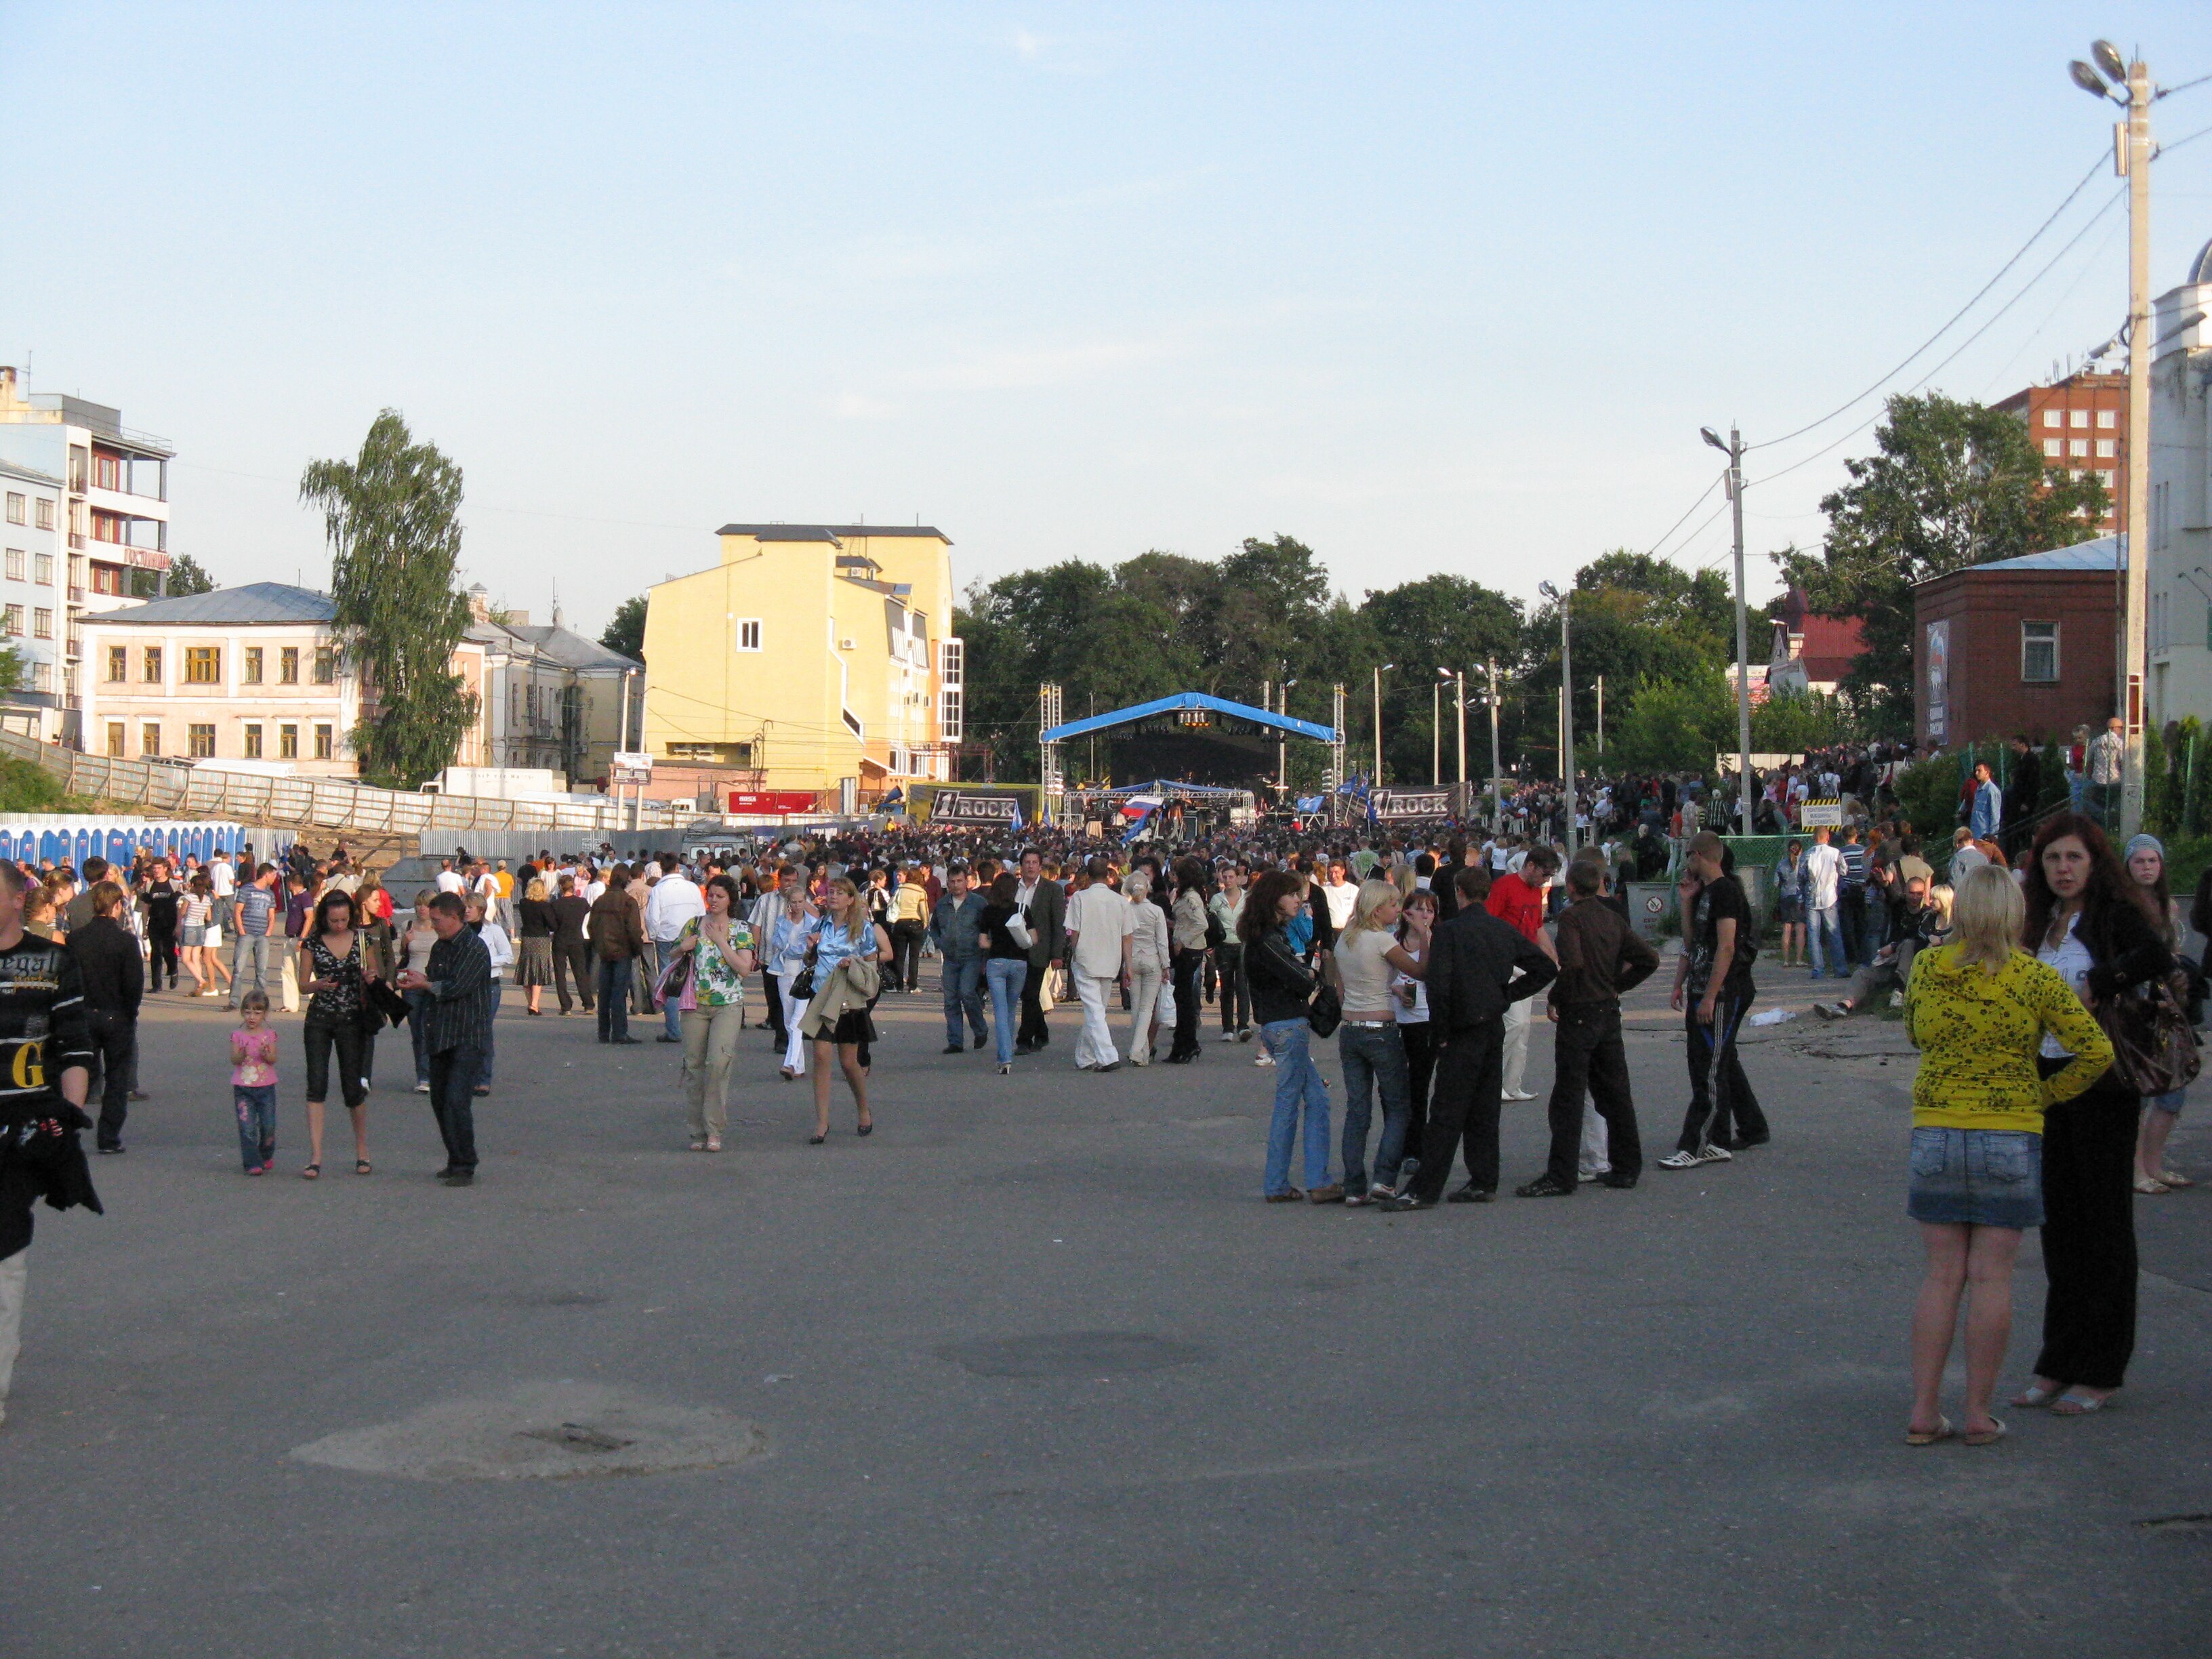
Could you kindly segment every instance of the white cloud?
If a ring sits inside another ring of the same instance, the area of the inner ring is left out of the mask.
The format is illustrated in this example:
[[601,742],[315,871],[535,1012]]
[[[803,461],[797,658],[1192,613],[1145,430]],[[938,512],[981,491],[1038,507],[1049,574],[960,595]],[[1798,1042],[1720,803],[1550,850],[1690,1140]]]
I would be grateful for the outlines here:
[[841,420],[880,422],[895,418],[900,412],[898,406],[889,401],[848,391],[830,401],[829,410],[833,416]]

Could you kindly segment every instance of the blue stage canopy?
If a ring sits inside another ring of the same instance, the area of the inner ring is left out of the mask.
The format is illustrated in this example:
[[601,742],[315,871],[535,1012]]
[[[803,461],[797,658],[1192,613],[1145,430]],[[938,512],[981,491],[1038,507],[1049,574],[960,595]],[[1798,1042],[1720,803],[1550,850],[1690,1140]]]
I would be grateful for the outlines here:
[[1334,729],[1198,692],[1187,692],[1091,716],[1051,728],[1042,733],[1042,742],[1063,742],[1116,726],[1183,710],[1201,710],[1231,717],[1286,734],[1333,744],[1339,740]]

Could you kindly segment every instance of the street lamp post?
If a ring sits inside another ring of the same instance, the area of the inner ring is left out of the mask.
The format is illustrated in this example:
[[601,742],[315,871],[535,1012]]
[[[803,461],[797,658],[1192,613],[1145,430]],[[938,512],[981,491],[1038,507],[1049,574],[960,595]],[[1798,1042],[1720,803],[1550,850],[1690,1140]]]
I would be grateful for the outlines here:
[[1374,672],[1373,708],[1374,726],[1374,767],[1370,787],[1370,793],[1383,783],[1382,732],[1380,682],[1382,673],[1395,669],[1395,662],[1377,666]]
[[1741,470],[1743,447],[1739,429],[1732,425],[1729,441],[1724,445],[1711,428],[1700,428],[1705,442],[1729,454],[1728,491],[1734,512],[1735,605],[1736,637],[1740,781],[1741,833],[1747,836],[1752,832],[1753,787],[1749,761],[1751,703],[1748,684],[1747,617],[1745,589],[1745,568]]
[[[1285,795],[1288,794],[1286,768],[1286,735],[1279,727],[1279,764],[1278,770],[1279,791]],[[1295,679],[1282,681],[1279,687],[1279,713],[1287,720],[1287,698],[1289,690],[1297,683]]]
[[1456,744],[1456,781],[1463,786],[1468,781],[1466,751],[1465,708],[1467,705],[1463,671],[1454,671],[1455,708]]
[[1498,683],[1495,659],[1492,657],[1486,663],[1489,688],[1489,719],[1491,742],[1491,771],[1493,803],[1493,830],[1503,833],[1503,793]]
[[1449,670],[1440,667],[1437,670],[1438,678],[1432,684],[1432,787],[1441,787],[1441,689],[1450,678]]
[[2148,653],[2148,559],[2147,540],[2142,539],[2148,513],[2150,422],[2149,200],[2151,146],[2150,106],[2159,95],[2144,60],[2127,61],[2112,43],[2100,40],[2092,44],[2093,65],[2077,59],[2069,64],[2070,77],[2084,90],[2121,104],[2128,112],[2124,126],[2116,131],[2115,166],[2129,182],[2130,234],[2128,314],[2129,421],[2125,440],[2123,550],[2125,553],[2123,648],[2118,690],[2125,734],[2119,834],[2131,837],[2142,829],[2144,799],[2144,696]]
[[1571,696],[1571,673],[1570,634],[1571,591],[1564,592],[1549,582],[1540,583],[1540,592],[1559,605],[1562,665],[1561,684],[1560,761],[1565,796],[1564,836],[1567,855],[1571,860],[1577,849],[1575,823],[1577,800]]

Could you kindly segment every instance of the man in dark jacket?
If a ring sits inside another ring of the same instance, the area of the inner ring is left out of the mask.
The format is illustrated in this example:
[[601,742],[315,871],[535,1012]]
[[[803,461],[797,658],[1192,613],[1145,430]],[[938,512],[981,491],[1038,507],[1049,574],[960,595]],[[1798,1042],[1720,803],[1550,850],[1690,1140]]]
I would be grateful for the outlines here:
[[93,917],[70,933],[68,945],[80,969],[90,1036],[97,1054],[102,1092],[96,1139],[100,1153],[120,1153],[135,1060],[137,1018],[143,994],[144,973],[135,938],[122,927],[117,916],[126,898],[120,884],[104,879],[92,887]]
[[471,1090],[482,1069],[492,1022],[491,975],[488,946],[466,924],[466,907],[461,895],[445,891],[430,900],[431,923],[438,937],[423,969],[405,969],[398,978],[400,989],[426,993],[423,1043],[429,1064],[433,1109],[447,1152],[447,1163],[437,1177],[449,1186],[472,1185],[477,1158],[473,1133]]
[[1048,1045],[1049,1032],[1041,1002],[1045,972],[1065,954],[1066,892],[1059,882],[1043,878],[1042,852],[1032,847],[1024,850],[1020,857],[1018,901],[1024,911],[1033,941],[1029,951],[1029,971],[1024,984],[1016,1054],[1033,1054]]
[[1489,872],[1478,867],[1459,871],[1455,878],[1461,906],[1451,921],[1439,926],[1434,935],[1425,981],[1432,1024],[1438,1042],[1433,1095],[1421,1144],[1419,1167],[1407,1190],[1385,1206],[1398,1210],[1426,1209],[1437,1203],[1463,1132],[1469,1146],[1470,1180],[1450,1201],[1489,1202],[1497,1188],[1504,1014],[1509,1006],[1543,990],[1558,975],[1558,967],[1543,950],[1486,908]]
[[2012,738],[2012,757],[2009,780],[2002,793],[2002,845],[2008,856],[2016,860],[2023,848],[2032,843],[2035,831],[2033,822],[2041,790],[2040,757],[2024,732]]
[[628,1034],[628,1015],[634,960],[643,953],[645,944],[641,911],[629,892],[629,872],[626,866],[616,866],[604,893],[592,904],[589,915],[590,939],[598,964],[599,1038],[602,1043],[630,1044],[639,1042]]
[[981,1000],[982,951],[978,939],[978,924],[985,902],[981,895],[970,891],[969,866],[957,859],[947,868],[945,895],[937,902],[927,933],[943,957],[942,996],[947,1036],[944,1054],[963,1053],[963,1018],[978,1050],[990,1036]]
[[1642,1153],[1620,1026],[1620,995],[1656,973],[1660,960],[1652,947],[1636,935],[1624,912],[1601,895],[1604,871],[1595,861],[1577,858],[1565,877],[1571,901],[1556,923],[1559,973],[1549,995],[1553,1018],[1557,1021],[1554,1082],[1548,1109],[1551,1144],[1546,1174],[1516,1190],[1522,1197],[1571,1196],[1577,1191],[1586,1089],[1605,1127],[1607,1172],[1593,1176],[1609,1187],[1633,1188],[1641,1174]]
[[76,1139],[88,1090],[92,1054],[85,1022],[82,979],[71,950],[25,932],[21,910],[27,877],[15,863],[0,860],[0,1419],[3,1419],[20,1336],[34,1203],[42,1195],[54,1208],[80,1202],[97,1210]]
[[577,879],[572,873],[557,876],[558,896],[551,902],[553,970],[561,1016],[571,1012],[570,980],[574,981],[576,999],[586,1013],[595,1008],[594,971],[591,964],[591,944],[586,930],[592,904],[577,891]]

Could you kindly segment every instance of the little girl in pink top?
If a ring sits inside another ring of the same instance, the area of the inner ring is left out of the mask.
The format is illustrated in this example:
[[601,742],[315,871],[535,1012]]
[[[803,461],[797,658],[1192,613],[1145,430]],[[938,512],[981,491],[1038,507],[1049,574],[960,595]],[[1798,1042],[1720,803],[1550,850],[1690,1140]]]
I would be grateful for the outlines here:
[[248,992],[241,1001],[242,1025],[231,1037],[234,1101],[241,1152],[246,1176],[259,1176],[273,1168],[276,1129],[276,1064],[277,1034],[268,1026],[269,1000],[258,988]]

